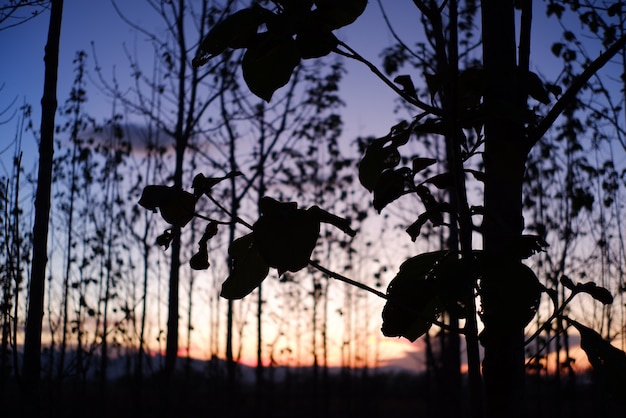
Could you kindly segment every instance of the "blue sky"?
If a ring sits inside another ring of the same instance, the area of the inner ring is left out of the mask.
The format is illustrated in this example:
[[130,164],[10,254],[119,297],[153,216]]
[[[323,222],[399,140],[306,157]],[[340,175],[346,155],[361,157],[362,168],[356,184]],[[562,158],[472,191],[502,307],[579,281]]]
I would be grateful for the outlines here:
[[[116,74],[123,77],[130,73],[123,51],[124,43],[131,50],[151,47],[143,35],[137,33],[119,18],[110,1],[84,0],[65,0],[59,63],[58,100],[61,105],[69,93],[74,77],[72,62],[77,51],[84,50],[88,52],[88,71],[93,75],[92,41],[105,75]],[[44,69],[43,57],[47,33],[49,14],[45,12],[36,18],[16,27],[0,32],[0,56],[5,57],[5,64],[0,67],[0,85],[4,85],[0,93],[0,110],[16,100],[17,104],[28,103],[33,107],[33,121],[38,128]],[[384,135],[396,119],[392,113],[393,94],[364,67],[355,63],[349,63],[350,75],[342,86],[343,96],[348,105],[344,113],[345,125],[349,136],[373,134]],[[360,20],[351,27],[341,30],[340,37],[362,54],[378,64],[378,52],[392,41],[391,35],[380,25],[381,21],[377,4],[372,2]],[[120,2],[121,7],[139,26],[144,25],[150,29],[157,29],[160,23],[151,18],[151,14],[143,2]],[[106,117],[110,111],[106,98],[93,87],[88,87],[88,107],[93,114],[99,107],[103,114],[94,116]],[[389,12],[404,26],[418,16],[410,2],[402,2],[406,7],[395,7]],[[16,124],[14,120],[0,126],[0,142],[5,145],[15,137]],[[31,133],[24,137],[23,147],[27,162],[32,155],[35,145]],[[368,102],[376,104],[372,106],[357,105]],[[4,162],[10,153],[0,156]]]
[[[72,62],[78,49],[89,52],[89,70],[93,74],[92,41],[96,50],[105,75],[116,74],[123,77],[130,73],[122,48],[124,44],[132,50],[151,49],[146,39],[120,20],[110,1],[90,0],[65,0],[59,63],[58,101],[61,105],[69,93],[74,76]],[[43,61],[49,14],[45,12],[38,17],[22,25],[0,32],[0,56],[4,57],[5,63],[0,69],[0,111],[14,100],[19,104],[26,102],[33,106],[34,123],[38,127],[44,68]],[[342,95],[347,104],[343,114],[346,136],[350,140],[361,135],[384,135],[399,118],[393,114],[393,93],[361,64],[347,62],[349,74],[342,85]],[[393,37],[384,24],[377,1],[370,1],[365,13],[352,25],[339,31],[339,37],[375,64],[380,64],[379,52],[393,42]],[[548,52],[552,42],[546,42],[546,38],[557,39],[559,31],[554,22],[546,26],[542,2],[538,2],[535,13],[536,29],[534,35],[539,42],[533,44],[534,65],[540,57],[542,73],[549,73],[556,63]],[[419,24],[419,14],[411,1],[394,1],[384,3],[391,21],[396,24],[398,33],[410,44],[415,42]],[[149,29],[158,29],[159,23],[143,1],[119,2],[124,12],[136,23]],[[93,115],[104,117],[110,113],[106,99],[94,88],[88,88],[88,106]],[[16,123],[12,121],[0,126],[0,140],[4,145],[15,137]],[[31,134],[24,138],[23,148],[28,162],[33,154],[35,144]],[[5,152],[0,159],[6,161],[7,156]],[[102,108],[102,115],[98,115],[98,108]]]

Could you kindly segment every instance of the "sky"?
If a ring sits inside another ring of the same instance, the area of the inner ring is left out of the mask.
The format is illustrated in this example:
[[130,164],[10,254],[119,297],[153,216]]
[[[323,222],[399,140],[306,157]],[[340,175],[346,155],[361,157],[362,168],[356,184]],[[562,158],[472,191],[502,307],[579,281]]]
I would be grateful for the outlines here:
[[[93,78],[93,47],[105,74],[123,75],[130,73],[127,61],[123,53],[123,44],[133,49],[151,48],[143,37],[120,20],[109,0],[65,0],[59,63],[58,100],[61,105],[69,93],[74,78],[73,61],[78,50],[85,50],[89,54],[88,71]],[[49,16],[47,12],[22,25],[0,32],[0,55],[5,60],[0,69],[0,111],[15,101],[19,105],[26,102],[33,106],[33,123],[39,124],[39,101],[42,93],[44,67],[43,62]],[[366,68],[358,63],[347,63],[348,74],[341,88],[341,96],[347,104],[342,114],[345,126],[344,133],[348,140],[367,135],[384,136],[399,117],[393,113],[393,93]],[[395,40],[385,27],[375,0],[371,0],[363,16],[354,24],[337,32],[339,38],[376,64],[380,63],[379,52]],[[414,23],[418,24],[419,15],[411,1],[394,0],[385,2],[390,19],[397,25],[400,36],[408,41],[415,40]],[[542,62],[543,74],[551,72],[558,65],[549,52],[551,44],[545,39],[558,37],[558,28],[544,25],[541,32],[535,32],[536,48],[532,65]],[[6,121],[11,111],[0,116],[0,142],[0,173],[6,175],[13,148],[9,146],[16,135],[16,119]],[[386,339],[380,344],[387,357],[411,363],[412,356],[405,353],[420,350],[420,344],[412,345],[403,339]],[[119,0],[121,7],[136,24],[158,30],[158,24],[153,21],[141,1],[126,2]],[[110,114],[109,100],[91,86],[88,90],[90,112],[104,119]],[[36,143],[30,133],[23,137],[22,147],[27,172],[35,165],[37,156]],[[544,19],[542,9],[535,12],[538,20]],[[102,112],[100,116],[96,112],[99,107]]]

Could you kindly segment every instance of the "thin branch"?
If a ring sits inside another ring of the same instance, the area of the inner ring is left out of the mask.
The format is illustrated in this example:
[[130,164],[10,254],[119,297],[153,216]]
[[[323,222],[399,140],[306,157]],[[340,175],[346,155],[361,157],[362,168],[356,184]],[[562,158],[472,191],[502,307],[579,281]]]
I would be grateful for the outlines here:
[[529,152],[543,136],[580,91],[597,72],[612,58],[626,46],[626,34],[620,38],[587,67],[581,74],[574,78],[570,86],[542,120],[537,127],[529,132],[528,139],[527,152]]
[[449,332],[464,334],[464,331],[454,328],[440,321],[429,318],[409,307],[394,300],[389,299],[388,295],[359,282],[332,271],[322,266],[318,263],[312,260],[309,260],[309,265],[313,267],[332,278],[343,282],[373,294],[387,301],[397,305],[411,314],[420,318]]
[[339,41],[338,46],[345,48],[347,52],[335,47],[334,52],[340,55],[360,62],[364,64],[380,79],[403,99],[409,103],[421,109],[434,115],[440,116],[444,115],[441,109],[436,108],[421,101],[419,99],[408,94],[402,90],[382,73],[377,67],[354,50],[342,41]]

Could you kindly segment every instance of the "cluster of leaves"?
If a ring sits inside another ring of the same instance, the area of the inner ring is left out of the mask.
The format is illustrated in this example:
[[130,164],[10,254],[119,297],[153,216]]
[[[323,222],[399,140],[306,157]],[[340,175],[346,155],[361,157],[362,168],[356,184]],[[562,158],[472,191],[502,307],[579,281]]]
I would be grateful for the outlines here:
[[[229,248],[229,254],[232,260],[231,274],[223,284],[221,296],[228,299],[241,299],[257,288],[268,275],[270,267],[277,269],[280,276],[287,271],[296,272],[306,267],[315,248],[320,231],[320,223],[327,223],[333,225],[350,236],[356,235],[348,220],[332,214],[316,206],[300,210],[295,202],[282,203],[269,197],[262,197],[259,206],[261,215],[255,224],[251,226],[252,232],[233,241]],[[211,197],[211,189],[222,180],[242,174],[238,172],[232,172],[223,177],[208,178],[201,174],[196,175],[193,181],[194,194],[178,188],[159,185],[146,186],[138,203],[146,209],[155,211],[159,209],[163,219],[174,227],[183,228],[195,215],[195,206],[198,199],[204,195]],[[191,269],[202,270],[209,268],[208,241],[217,234],[219,221],[210,220],[199,242],[199,250],[190,260]],[[175,236],[170,228],[157,238],[157,244],[168,248]]]
[[368,0],[307,0],[303,1],[275,0],[276,11],[272,11],[257,4],[234,13],[215,25],[202,42],[193,61],[194,66],[199,67],[228,49],[245,49],[242,64],[243,77],[251,91],[259,97],[269,102],[274,92],[287,83],[301,59],[317,58],[327,55],[337,46],[338,42],[332,31],[352,23],[365,9]]

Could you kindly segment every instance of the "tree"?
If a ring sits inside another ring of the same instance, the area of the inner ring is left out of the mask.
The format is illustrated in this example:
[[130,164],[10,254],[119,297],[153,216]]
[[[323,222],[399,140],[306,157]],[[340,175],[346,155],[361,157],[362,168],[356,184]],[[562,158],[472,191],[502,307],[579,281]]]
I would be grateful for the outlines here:
[[34,396],[36,409],[39,399],[38,390],[41,367],[41,337],[44,301],[44,295],[47,255],[48,228],[50,208],[50,193],[52,181],[52,167],[54,142],[55,116],[57,105],[56,93],[58,62],[59,45],[63,5],[63,0],[53,0],[51,4],[50,21],[45,56],[45,69],[44,90],[41,102],[42,106],[41,135],[39,147],[39,167],[37,181],[37,191],[35,203],[35,221],[33,229],[33,253],[31,279],[29,287],[29,302],[24,344],[23,373],[24,378],[26,399]]
[[[471,414],[476,417],[525,416],[525,328],[535,316],[543,293],[552,298],[553,313],[537,332],[555,321],[564,321],[580,333],[583,347],[596,371],[604,376],[604,383],[615,394],[623,387],[626,354],[606,342],[597,332],[564,315],[565,308],[575,295],[585,293],[606,306],[614,301],[609,291],[593,282],[575,283],[564,276],[559,284],[571,294],[565,301],[554,297],[554,290],[541,285],[535,273],[522,260],[542,251],[546,244],[542,236],[524,234],[523,185],[528,155],[594,75],[626,45],[626,37],[615,38],[562,92],[555,86],[545,82],[529,68],[532,1],[481,1],[482,66],[460,70],[457,59],[458,2],[450,1],[444,3],[413,1],[428,22],[446,17],[450,67],[426,77],[427,94],[419,94],[410,76],[388,80],[375,66],[333,35],[333,31],[358,19],[368,3],[362,0],[293,2],[276,0],[271,10],[256,4],[233,14],[212,29],[205,38],[194,63],[201,65],[230,48],[245,50],[242,66],[244,78],[251,91],[269,103],[275,91],[286,84],[301,60],[325,56],[332,52],[364,63],[418,113],[409,121],[393,126],[388,135],[370,142],[359,165],[359,181],[373,193],[373,205],[379,212],[405,194],[416,194],[425,209],[406,231],[416,241],[424,224],[444,226],[443,214],[449,214],[461,248],[420,254],[405,261],[385,294],[333,272],[310,259],[322,223],[329,223],[349,234],[354,234],[347,221],[314,206],[304,211],[294,203],[283,203],[267,198],[260,201],[261,216],[254,225],[243,223],[253,231],[230,245],[235,268],[223,284],[222,295],[228,299],[245,297],[266,278],[269,266],[277,269],[279,274],[312,266],[333,278],[353,284],[388,300],[383,313],[383,333],[388,336],[403,336],[413,341],[428,331],[433,324],[450,331],[455,331],[437,319],[444,310],[465,319],[465,326],[460,331],[467,341]],[[427,158],[414,158],[410,167],[395,168],[402,162],[399,148],[420,133],[436,134],[448,139],[448,170],[434,176],[425,175],[424,169],[439,162]],[[466,173],[483,184],[484,200],[481,205],[469,206]],[[454,189],[455,202],[437,201],[431,189]],[[528,100],[548,105],[552,94],[559,98],[542,116],[536,106],[529,107]],[[472,235],[476,229],[482,233],[482,250],[474,248]],[[520,41],[516,40],[516,6],[520,11]],[[434,97],[444,97],[449,105],[440,107],[432,104]],[[481,373],[478,351],[479,339],[485,350]],[[195,193],[210,195],[210,187],[206,184]],[[167,207],[170,199],[164,195],[157,206]],[[480,228],[473,223],[475,216],[483,219]],[[485,329],[478,335],[478,316]],[[476,305],[475,295],[480,297],[480,310]],[[465,4],[478,7],[473,1]]]

